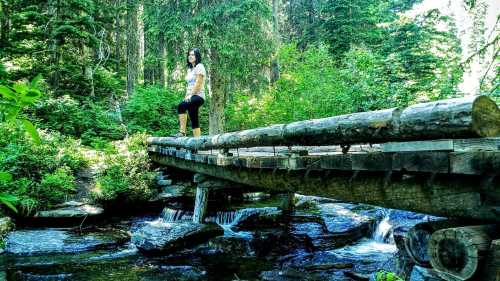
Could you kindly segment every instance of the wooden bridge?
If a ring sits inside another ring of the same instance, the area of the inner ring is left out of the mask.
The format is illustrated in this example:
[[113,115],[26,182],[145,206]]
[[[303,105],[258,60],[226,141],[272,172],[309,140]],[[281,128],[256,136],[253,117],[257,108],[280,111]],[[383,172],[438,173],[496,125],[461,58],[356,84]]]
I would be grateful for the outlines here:
[[[391,109],[309,120],[211,136],[188,138],[153,137],[148,139],[150,157],[158,164],[174,167],[235,183],[235,188],[242,187],[286,194],[285,209],[292,205],[293,194],[316,195],[345,201],[413,211],[460,219],[452,221],[416,224],[405,239],[405,250],[416,264],[433,267],[444,280],[500,280],[500,154],[500,111],[496,103],[484,96],[480,96],[418,104],[404,109]],[[221,186],[200,183],[197,187],[194,221],[202,223],[209,189]]]

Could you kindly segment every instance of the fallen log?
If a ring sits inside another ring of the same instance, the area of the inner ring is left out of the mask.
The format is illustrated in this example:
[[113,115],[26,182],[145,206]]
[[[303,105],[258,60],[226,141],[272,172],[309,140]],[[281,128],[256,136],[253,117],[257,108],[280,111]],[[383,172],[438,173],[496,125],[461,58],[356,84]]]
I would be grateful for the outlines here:
[[483,271],[482,280],[485,281],[499,281],[500,279],[500,240],[494,240],[491,244],[487,259],[484,270]]
[[444,100],[414,105],[402,110],[397,108],[350,114],[319,119],[294,122],[286,125],[282,124],[259,128],[210,136],[204,136],[195,138],[185,137],[180,138],[164,137],[153,137],[148,139],[149,144],[160,145],[193,150],[225,149],[241,147],[292,145],[339,145],[363,143],[380,143],[392,141],[426,140],[431,139],[492,137],[500,136],[500,111],[496,103],[486,96],[476,96],[463,98]]
[[428,251],[430,258],[430,262],[433,267],[441,278],[449,281],[464,280],[469,280],[474,277],[478,277],[485,262],[490,247],[491,241],[500,235],[500,227],[497,225],[480,225],[478,226],[470,226],[438,230],[432,235],[428,245]]
[[418,265],[424,267],[431,267],[430,261],[430,257],[427,250],[429,241],[433,233],[439,230],[454,227],[461,226],[465,225],[463,220],[442,220],[440,221],[432,221],[420,223],[417,224],[410,229],[406,235],[404,242],[404,247],[408,255],[413,262]]

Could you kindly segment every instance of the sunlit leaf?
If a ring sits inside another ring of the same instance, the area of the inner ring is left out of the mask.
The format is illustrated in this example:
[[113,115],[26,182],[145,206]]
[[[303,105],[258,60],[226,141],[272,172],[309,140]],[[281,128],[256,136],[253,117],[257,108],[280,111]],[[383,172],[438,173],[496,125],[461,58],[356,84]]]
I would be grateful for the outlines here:
[[11,173],[3,171],[0,171],[0,181],[9,182],[13,180],[13,177]]
[[32,88],[36,88],[38,86],[38,82],[42,79],[42,75],[40,74],[39,73],[36,77],[35,76],[31,82],[31,86]]
[[36,144],[40,144],[41,142],[40,136],[39,135],[35,127],[30,121],[25,119],[21,119],[20,121],[21,121],[25,129],[31,136]]
[[4,204],[15,212],[17,213],[18,211],[14,205],[18,200],[19,199],[15,196],[7,193],[0,193],[0,203]]
[[23,94],[27,92],[29,88],[28,87],[26,84],[22,83],[16,83],[11,87],[19,94]]
[[9,99],[17,100],[17,96],[14,91],[13,92],[10,88],[6,87],[8,86],[0,85],[0,93],[4,98]]

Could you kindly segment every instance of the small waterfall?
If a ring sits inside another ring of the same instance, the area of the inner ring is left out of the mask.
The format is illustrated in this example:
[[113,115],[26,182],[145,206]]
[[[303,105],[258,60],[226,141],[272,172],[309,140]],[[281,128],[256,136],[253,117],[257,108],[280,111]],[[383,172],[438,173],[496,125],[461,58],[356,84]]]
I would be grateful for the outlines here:
[[177,210],[166,208],[162,211],[161,217],[165,222],[186,221],[192,221],[193,213],[193,212],[181,210]]
[[372,234],[372,239],[377,242],[382,243],[387,243],[391,244],[394,243],[392,232],[393,227],[390,222],[390,213],[391,212],[387,213],[384,212],[384,216],[382,220],[377,224],[373,233]]
[[[166,208],[162,212],[161,217],[165,222],[188,221],[192,221],[193,217],[193,212],[189,211],[181,210],[177,210]],[[236,217],[237,212],[233,211],[219,211],[213,215],[208,216],[205,218],[205,222],[211,222],[216,223],[220,225],[229,225],[233,223]]]
[[236,217],[237,212],[233,211],[220,211],[215,214],[215,216],[209,216],[205,218],[206,223],[207,222],[212,222],[216,223],[220,225],[228,225],[232,224]]
[[[267,214],[272,213],[277,211],[277,207],[266,207],[262,208],[250,208],[242,209],[235,211],[219,211],[214,214],[210,215],[205,218],[205,222],[211,222],[216,223],[222,226],[225,225],[234,225],[240,220],[256,214]],[[193,212],[189,211],[180,210],[176,210],[168,208],[164,208],[162,212],[161,217],[165,222],[188,221],[192,221],[193,216]]]

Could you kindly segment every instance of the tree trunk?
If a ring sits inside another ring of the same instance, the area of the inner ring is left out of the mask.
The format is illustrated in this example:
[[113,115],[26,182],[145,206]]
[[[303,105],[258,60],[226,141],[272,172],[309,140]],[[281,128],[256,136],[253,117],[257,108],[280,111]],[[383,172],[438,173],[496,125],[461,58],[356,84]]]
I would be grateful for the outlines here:
[[144,2],[143,0],[139,0],[138,9],[137,23],[139,43],[139,50],[138,63],[137,61],[138,67],[138,75],[137,79],[141,84],[144,80],[144,65],[145,47],[144,26],[143,18],[144,12]]
[[0,47],[4,48],[4,47],[8,45],[9,40],[10,26],[10,9],[8,1],[4,0],[0,0],[0,10],[2,14],[2,15],[0,19]]
[[163,32],[160,32],[158,36],[158,53],[157,68],[155,72],[156,74],[157,72],[157,80],[159,84],[162,88],[166,86],[166,68],[165,64],[166,58],[165,37]]
[[271,65],[271,75],[270,80],[271,84],[273,84],[279,79],[280,75],[280,68],[279,61],[277,55],[277,53],[279,49],[281,38],[280,40],[279,27],[278,15],[279,9],[279,0],[272,0],[273,23],[273,33],[277,44],[276,51],[272,60]]
[[445,229],[437,231],[432,235],[428,246],[428,250],[430,257],[430,261],[433,267],[442,278],[449,281],[464,280],[468,280],[474,277],[478,277],[479,269],[481,268],[490,248],[491,241],[500,237],[500,227],[497,225],[481,225],[479,226],[471,226]]
[[[52,38],[52,29],[54,28],[49,28],[49,35],[50,41],[49,46],[50,60],[50,64],[55,67],[50,76],[49,83],[52,89],[57,90],[59,85],[59,81],[60,77],[58,67],[60,59],[60,52],[58,44],[58,38]],[[49,21],[54,22],[58,22],[60,4],[59,0],[52,0],[48,2],[48,13],[51,18]]]
[[138,72],[139,50],[138,25],[138,5],[137,0],[127,0],[127,18],[126,22],[127,32],[127,40],[126,44],[127,52],[127,96],[131,96],[134,91],[138,78],[137,76]]
[[122,19],[121,14],[121,0],[115,0],[115,10],[116,8],[114,21],[115,37],[115,52],[114,56],[115,60],[115,72],[119,75],[121,69],[122,55],[122,46],[123,42],[122,37],[121,23]]
[[[157,44],[156,42],[157,40],[149,33],[145,33],[144,40],[144,56],[145,56],[143,69],[144,83],[149,85],[156,84],[155,73],[155,64],[157,57],[157,53],[155,49]],[[151,10],[155,8],[149,5],[144,6],[146,10],[146,14],[150,15]],[[144,26],[146,30],[152,29],[152,27],[148,24]]]
[[[393,141],[402,141],[435,139],[491,137],[500,136],[500,111],[496,104],[489,98],[485,96],[446,100],[414,105],[403,110],[391,109],[350,114],[326,118],[302,121],[224,134],[218,137],[200,138],[193,140],[189,138],[180,139],[170,138],[151,138],[151,143],[198,150],[228,148],[282,145],[323,145],[369,143],[383,143]],[[217,73],[212,72],[212,85],[214,89],[210,103],[210,134],[220,133],[222,130],[226,97],[223,92],[224,86]]]
[[209,135],[215,135],[220,134],[224,132],[224,112],[226,100],[227,99],[226,88],[225,82],[222,76],[218,74],[216,70],[213,70],[210,77],[211,82],[212,92],[209,105],[210,109],[209,114]]

